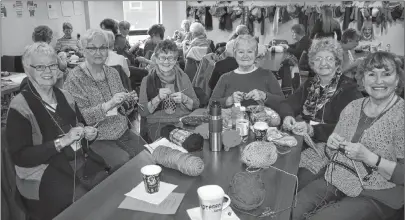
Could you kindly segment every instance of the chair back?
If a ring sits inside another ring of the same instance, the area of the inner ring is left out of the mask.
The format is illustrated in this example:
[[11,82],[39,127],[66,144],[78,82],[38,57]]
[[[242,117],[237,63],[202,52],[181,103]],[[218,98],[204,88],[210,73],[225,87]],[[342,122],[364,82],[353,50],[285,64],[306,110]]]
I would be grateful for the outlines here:
[[13,56],[2,56],[1,59],[1,71],[16,72],[15,63],[15,57]]

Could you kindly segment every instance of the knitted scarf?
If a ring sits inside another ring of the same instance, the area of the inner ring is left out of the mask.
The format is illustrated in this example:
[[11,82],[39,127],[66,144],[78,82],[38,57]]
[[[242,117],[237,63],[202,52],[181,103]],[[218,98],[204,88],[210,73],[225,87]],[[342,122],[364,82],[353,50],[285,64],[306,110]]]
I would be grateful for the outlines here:
[[337,89],[338,84],[342,73],[339,69],[335,75],[330,82],[323,90],[322,94],[321,95],[321,90],[320,79],[318,75],[313,80],[308,88],[308,95],[306,101],[304,102],[303,109],[303,114],[309,116],[311,116],[311,118],[315,118],[315,116],[318,110],[322,109],[325,104],[330,101],[330,100],[334,95]]

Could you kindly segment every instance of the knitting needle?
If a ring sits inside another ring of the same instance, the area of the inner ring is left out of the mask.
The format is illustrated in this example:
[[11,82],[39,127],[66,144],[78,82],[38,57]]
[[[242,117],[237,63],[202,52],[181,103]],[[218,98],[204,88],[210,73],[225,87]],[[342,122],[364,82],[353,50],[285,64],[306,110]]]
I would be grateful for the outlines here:
[[361,177],[360,176],[359,172],[356,165],[352,159],[350,159],[355,169],[359,179],[362,187],[364,187],[364,185]]

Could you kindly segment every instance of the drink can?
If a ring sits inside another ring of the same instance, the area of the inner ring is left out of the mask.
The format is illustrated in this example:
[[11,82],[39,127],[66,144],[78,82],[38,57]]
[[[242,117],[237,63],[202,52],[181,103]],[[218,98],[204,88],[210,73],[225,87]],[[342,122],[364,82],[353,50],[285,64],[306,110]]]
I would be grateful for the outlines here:
[[239,135],[243,137],[248,135],[249,127],[249,121],[245,119],[240,119],[236,121],[236,129],[239,130]]

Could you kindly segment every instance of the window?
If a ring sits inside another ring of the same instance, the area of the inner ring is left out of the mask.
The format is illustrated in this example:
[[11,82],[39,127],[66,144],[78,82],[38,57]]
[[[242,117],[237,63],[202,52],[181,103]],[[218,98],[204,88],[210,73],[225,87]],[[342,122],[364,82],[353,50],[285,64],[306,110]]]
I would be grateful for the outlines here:
[[130,29],[129,38],[129,42],[131,45],[140,40],[146,39],[150,35],[147,35],[147,29],[154,24],[160,23],[160,1],[123,1],[123,10],[124,20],[128,21],[131,24]]
[[142,8],[142,1],[130,1],[129,4],[129,8],[132,10],[141,10]]

